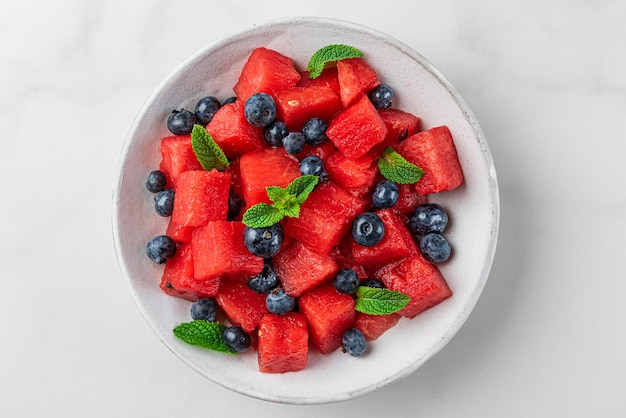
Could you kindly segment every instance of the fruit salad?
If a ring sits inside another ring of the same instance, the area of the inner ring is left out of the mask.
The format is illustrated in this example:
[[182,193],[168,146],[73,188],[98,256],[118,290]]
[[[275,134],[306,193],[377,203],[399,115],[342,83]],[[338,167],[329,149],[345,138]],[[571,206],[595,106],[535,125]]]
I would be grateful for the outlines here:
[[159,286],[165,294],[189,300],[190,318],[172,331],[183,342],[233,355],[255,349],[261,373],[295,372],[306,368],[309,349],[325,354],[339,350],[356,357],[365,357],[375,341],[401,320],[409,320],[453,295],[437,264],[448,262],[453,252],[445,236],[449,213],[440,205],[429,202],[429,195],[455,189],[464,179],[451,132],[445,125],[423,130],[419,116],[394,107],[394,88],[382,81],[359,49],[338,43],[313,52],[307,68],[297,68],[292,58],[262,46],[251,51],[229,98],[203,97],[193,110],[173,109],[165,123],[171,134],[160,139],[161,164],[147,175],[146,188],[154,199],[155,215],[170,218],[166,231],[148,241],[146,253],[153,262],[164,265]]

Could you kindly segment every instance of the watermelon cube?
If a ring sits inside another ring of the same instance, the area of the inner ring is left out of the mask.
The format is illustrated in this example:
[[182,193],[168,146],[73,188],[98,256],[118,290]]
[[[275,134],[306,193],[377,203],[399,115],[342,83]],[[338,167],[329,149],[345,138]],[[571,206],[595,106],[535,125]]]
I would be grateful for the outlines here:
[[366,94],[372,89],[380,84],[376,72],[361,58],[344,59],[337,62],[337,69],[341,100],[344,108],[346,108],[358,100],[361,95]]
[[344,234],[349,230],[355,217],[365,210],[365,203],[332,182],[328,182],[317,186],[300,208],[299,218],[288,218],[285,228],[285,234],[301,242],[309,248],[321,255],[328,254],[332,248],[340,243]]
[[281,120],[286,124],[290,131],[300,131],[306,122],[312,118],[320,118],[324,120],[328,120],[341,109],[341,103],[339,97],[330,87],[293,87],[275,93],[275,98],[277,109],[277,119]]
[[264,47],[260,47],[253,50],[243,68],[237,83],[233,89],[239,100],[243,103],[253,94],[259,92],[264,92],[272,95],[277,92],[290,87],[295,86],[300,79],[300,73],[297,71],[291,58],[285,56],[276,51]]
[[422,204],[428,203],[428,195],[423,195],[418,193],[413,184],[397,184],[399,191],[398,199],[396,203],[392,208],[396,213],[403,214],[407,214],[411,212],[414,208]]
[[249,333],[256,329],[259,323],[264,316],[269,313],[265,304],[265,295],[260,294],[253,291],[242,281],[223,279],[216,296],[216,300],[228,319],[233,325],[242,327],[245,331]]
[[162,138],[160,144],[161,160],[159,168],[166,176],[167,182],[167,187],[172,188],[177,188],[177,179],[180,173],[190,170],[201,170],[203,169],[193,150],[190,135],[184,136],[170,136]]
[[300,176],[299,163],[297,159],[285,152],[283,148],[266,148],[266,149],[247,153],[242,156],[239,161],[239,167],[243,197],[247,207],[249,207],[261,202],[267,203],[271,203],[267,194],[266,187],[271,186],[276,186],[285,187],[296,178]]
[[415,241],[410,232],[400,217],[391,209],[386,209],[375,212],[383,222],[385,228],[385,232],[381,241],[375,245],[370,247],[363,246],[356,243],[351,236],[346,236],[351,250],[351,254],[354,260],[359,264],[371,269],[377,269],[387,264],[407,257],[411,255],[419,253],[419,249]]
[[171,221],[181,226],[202,226],[211,220],[226,220],[228,209],[228,201],[231,179],[231,174],[227,172],[219,172],[214,169],[210,171],[202,170],[192,170],[181,173],[178,178],[174,201],[174,207]]
[[341,339],[344,331],[352,326],[355,315],[354,307],[355,303],[352,296],[337,292],[332,283],[328,283],[302,295],[299,301],[299,306],[300,310],[306,317],[308,323],[311,343],[323,354],[329,353],[341,346]]
[[450,130],[445,126],[440,126],[412,135],[401,143],[399,151],[406,159],[424,170],[426,173],[415,185],[417,192],[423,195],[451,190],[459,186],[463,181],[463,174]]
[[198,280],[194,278],[193,257],[190,244],[182,244],[178,246],[176,254],[166,262],[164,270],[161,278],[160,287],[167,294],[193,301],[203,298],[214,297],[217,293],[220,286],[220,278],[212,278],[205,280]]
[[213,139],[221,148],[225,154],[230,159],[234,159],[243,154],[252,151],[264,148],[268,145],[263,136],[263,132],[262,128],[252,126],[245,118],[243,111],[243,102],[237,101],[223,106],[216,112],[206,128]]
[[374,275],[377,279],[382,280],[389,290],[399,291],[409,296],[411,299],[407,306],[397,312],[401,316],[412,318],[424,311],[440,303],[446,299],[452,296],[452,292],[438,268],[433,264],[426,260],[421,254],[417,254],[387,265],[377,271]]
[[245,246],[243,239],[243,232],[245,227],[241,222],[233,221],[210,221],[204,226],[198,227],[193,231],[191,244],[193,252],[195,276],[198,280],[203,280],[216,277],[227,277],[246,281],[250,276],[260,273],[264,265],[264,258],[253,255]]
[[338,150],[330,156],[329,156],[325,164],[329,179],[343,188],[357,196],[362,198],[371,193],[374,187],[378,171],[376,160],[371,153],[366,154],[356,159],[349,159],[340,151]]
[[381,336],[386,331],[396,325],[401,317],[399,314],[395,313],[384,315],[373,315],[360,312],[356,312],[353,327],[359,329],[367,340],[375,340]]
[[300,371],[305,368],[308,357],[308,331],[306,318],[302,313],[290,312],[284,315],[267,314],[260,321],[258,328],[258,366],[260,371],[266,373],[280,373]]
[[378,111],[387,128],[388,132],[385,142],[387,142],[391,145],[402,141],[419,131],[420,123],[420,119],[416,116],[403,110],[392,108],[386,108]]
[[178,243],[190,243],[193,230],[196,228],[192,226],[184,226],[174,223],[170,217],[170,221],[168,224],[165,235],[169,236],[171,238]]
[[328,137],[345,156],[350,159],[356,159],[364,155],[373,147],[384,140],[387,134],[387,127],[376,109],[367,96],[362,95],[351,106],[343,110],[332,119],[326,133]]
[[333,154],[337,149],[331,141],[326,141],[321,144],[314,146],[306,144],[302,152],[295,156],[301,161],[308,156],[313,155],[319,157],[322,161],[326,162],[329,156]]
[[319,76],[315,79],[311,79],[308,71],[301,72],[301,79],[296,85],[302,87],[327,87],[332,89],[338,96],[340,93],[340,89],[338,77],[338,71],[336,66],[333,67],[325,68]]
[[338,269],[337,264],[332,257],[327,254],[319,254],[309,249],[302,243],[296,241],[287,248],[283,248],[273,259],[273,262],[276,273],[280,279],[285,292],[291,296],[297,297],[325,282],[333,279]]

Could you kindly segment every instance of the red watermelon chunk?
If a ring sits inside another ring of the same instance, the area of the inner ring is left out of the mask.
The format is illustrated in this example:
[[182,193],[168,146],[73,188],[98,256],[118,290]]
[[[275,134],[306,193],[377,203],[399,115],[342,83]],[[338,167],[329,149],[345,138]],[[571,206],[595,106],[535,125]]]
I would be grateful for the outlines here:
[[363,266],[357,263],[352,256],[349,246],[344,243],[348,240],[344,240],[338,247],[334,247],[331,251],[330,256],[334,259],[337,264],[339,269],[351,269],[355,271],[360,279],[365,279],[368,277],[368,273]]
[[306,318],[302,313],[290,312],[284,315],[267,314],[261,320],[258,327],[258,367],[261,372],[270,373],[281,373],[298,371],[305,368],[308,357],[308,331]]
[[263,132],[262,128],[252,126],[245,118],[243,111],[243,103],[238,101],[224,105],[217,111],[206,128],[214,140],[220,147],[228,158],[234,159],[248,152],[264,148],[268,145],[263,136]]
[[355,243],[351,236],[347,236],[353,259],[359,264],[370,268],[377,269],[389,263],[402,259],[411,255],[419,253],[419,249],[410,232],[400,217],[391,209],[386,209],[375,212],[381,219],[385,227],[385,232],[381,241],[372,247],[363,246]]
[[332,257],[326,254],[318,254],[308,248],[300,242],[295,241],[289,248],[284,248],[273,258],[273,262],[276,273],[280,279],[285,292],[293,297],[297,297],[325,282],[333,279],[338,269],[337,264]]
[[335,145],[348,159],[356,159],[367,153],[371,148],[385,139],[387,132],[387,127],[377,111],[367,96],[361,95],[359,99],[351,106],[345,109],[332,119],[326,132],[328,137]]
[[216,296],[216,300],[228,319],[233,325],[240,326],[249,333],[256,329],[262,319],[268,312],[265,302],[265,295],[254,292],[244,282],[224,279],[221,284]]
[[257,274],[263,269],[264,263],[263,258],[254,255],[248,251],[243,241],[243,233],[245,226],[241,222],[217,221],[209,221],[206,225],[195,229],[192,234],[192,244],[195,274],[196,278],[200,280],[223,276],[245,280],[252,275]]
[[237,83],[233,89],[239,100],[244,103],[253,94],[259,92],[264,92],[272,95],[280,90],[294,86],[300,79],[300,73],[297,71],[291,58],[285,56],[276,51],[262,47],[253,50],[243,68]]
[[399,191],[398,200],[392,209],[396,212],[402,214],[407,214],[413,210],[416,207],[422,204],[428,203],[428,195],[423,195],[418,193],[413,184],[397,184]]
[[277,110],[277,119],[282,120],[288,127],[290,131],[300,131],[305,123],[312,118],[320,118],[324,120],[329,120],[333,115],[339,111],[341,107],[341,103],[339,98],[335,91],[328,87],[293,87],[275,93],[275,97]]
[[386,147],[391,146],[395,149],[403,141],[410,136],[418,132],[420,127],[420,119],[412,114],[396,108],[386,108],[378,111],[387,128],[387,134],[384,140],[374,147],[376,153],[381,153]]
[[228,212],[228,201],[231,179],[231,174],[227,172],[219,172],[214,169],[210,171],[202,170],[194,170],[181,173],[178,177],[178,183],[175,194],[172,221],[181,226],[201,226],[212,220],[225,220]]
[[357,159],[350,159],[344,156],[342,152],[338,150],[329,157],[325,164],[329,179],[346,190],[360,197],[364,197],[373,190],[378,172],[376,160],[373,155],[369,153],[362,156]]
[[399,314],[395,313],[384,315],[373,315],[360,312],[356,312],[354,324],[353,326],[361,331],[367,340],[375,340],[381,336],[386,331],[396,325],[401,317]]
[[313,146],[306,144],[302,152],[296,155],[299,160],[301,161],[308,156],[313,155],[319,157],[322,161],[326,162],[329,156],[333,154],[337,149],[331,141],[326,141],[319,145]]
[[365,203],[360,199],[354,196],[333,183],[329,182],[317,186],[300,208],[300,214],[298,218],[288,218],[285,230],[285,234],[301,242],[314,251],[323,255],[328,254],[332,248],[340,243],[343,236],[350,228],[352,222],[357,215],[365,210]]
[[344,107],[347,107],[359,99],[362,94],[366,94],[372,89],[380,84],[376,72],[361,58],[353,58],[342,60],[337,62],[338,81],[339,83],[341,100]]
[[452,296],[452,292],[438,268],[421,255],[414,255],[402,260],[386,265],[375,273],[376,278],[383,281],[387,288],[395,291],[399,291],[409,296],[411,299],[407,306],[397,312],[402,316],[412,318],[424,311],[440,303],[444,300]]
[[325,68],[322,72],[317,78],[311,79],[308,71],[301,72],[301,78],[297,85],[303,87],[328,87],[332,89],[338,96],[340,93],[340,89],[338,77],[338,71],[336,66],[334,67]]
[[241,187],[243,194],[243,198],[248,208],[260,202],[271,203],[267,194],[266,187],[271,186],[276,186],[285,187],[295,179],[300,176],[299,163],[294,157],[285,152],[283,148],[268,148],[248,153],[242,156],[239,161],[239,167],[241,179]]
[[423,195],[451,190],[459,186],[463,181],[463,174],[451,133],[446,126],[440,126],[412,135],[401,143],[399,151],[404,158],[423,169],[426,173],[415,185],[417,192]]
[[310,338],[311,342],[322,354],[326,354],[338,348],[341,344],[341,339],[344,331],[352,326],[355,315],[354,307],[355,303],[352,296],[338,293],[331,282],[302,295],[299,301],[299,307],[301,312],[306,316],[309,326]]
[[167,294],[193,301],[203,298],[213,297],[217,294],[220,284],[220,278],[213,278],[205,280],[196,280],[194,276],[193,259],[191,247],[189,244],[182,244],[178,246],[176,254],[166,262],[163,274],[161,278],[160,287]]
[[161,139],[160,150],[162,159],[160,163],[159,170],[163,172],[166,176],[167,182],[167,187],[172,188],[177,187],[177,179],[180,173],[191,170],[201,170],[203,169],[196,156],[192,148],[191,139],[190,135],[184,136],[169,136]]
[[168,224],[165,235],[169,236],[171,238],[178,243],[191,243],[192,232],[196,228],[192,226],[184,226],[174,223],[170,217],[170,221]]

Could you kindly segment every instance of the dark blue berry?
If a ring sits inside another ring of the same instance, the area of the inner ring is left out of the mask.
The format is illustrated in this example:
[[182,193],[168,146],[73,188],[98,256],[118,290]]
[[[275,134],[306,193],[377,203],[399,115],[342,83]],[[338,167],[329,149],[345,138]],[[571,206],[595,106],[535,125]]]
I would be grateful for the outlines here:
[[258,127],[264,127],[269,125],[275,119],[276,113],[276,104],[273,98],[269,95],[265,93],[255,93],[247,100],[244,106],[244,114],[247,121],[252,125]]
[[328,127],[328,123],[322,119],[318,118],[313,118],[306,122],[302,129],[302,133],[304,136],[306,143],[313,146],[319,145],[328,139],[326,132]]
[[282,141],[289,133],[287,125],[281,120],[276,119],[263,129],[263,135],[266,141],[273,147],[282,147]]
[[250,347],[251,343],[251,339],[249,334],[244,331],[242,327],[236,326],[230,326],[225,329],[223,333],[223,339],[225,344],[234,351],[239,353],[244,352]]
[[146,188],[152,193],[158,193],[164,190],[166,186],[166,177],[163,172],[158,170],[153,170],[149,175],[146,182]]
[[165,189],[157,194],[154,200],[154,207],[157,213],[161,216],[166,217],[171,216],[173,209],[174,205],[175,191],[174,189]]
[[293,154],[297,154],[301,152],[304,148],[305,143],[305,139],[302,133],[298,132],[290,132],[283,140],[283,146],[286,152]]
[[191,112],[184,109],[179,110],[174,110],[169,116],[167,120],[167,126],[171,133],[180,136],[190,134],[196,121],[195,115]]
[[357,244],[369,247],[373,246],[379,242],[384,237],[385,228],[382,220],[374,212],[364,212],[358,216],[353,222],[352,227],[352,235],[354,240]]
[[451,246],[445,237],[437,233],[429,233],[422,237],[419,244],[420,250],[425,257],[434,263],[438,264],[447,261],[451,254]]
[[160,235],[153,238],[148,242],[146,250],[147,254],[150,259],[156,263],[161,264],[165,263],[166,261],[174,256],[176,252],[176,244],[173,239],[169,237],[164,235]]
[[432,203],[419,205],[410,213],[408,221],[408,227],[413,234],[419,236],[427,234],[431,232],[443,233],[448,223],[448,216],[444,208],[440,205]]
[[304,158],[300,163],[300,171],[301,175],[314,175],[319,177],[321,181],[325,181],[329,178],[325,169],[324,162],[317,156],[312,155]]
[[197,122],[201,124],[206,126],[212,119],[214,115],[221,106],[221,105],[218,99],[212,96],[208,96],[199,100],[195,108],[195,115]]
[[362,332],[355,328],[350,328],[345,331],[342,336],[342,351],[356,357],[362,357],[366,353],[367,347],[366,341],[364,336]]
[[370,100],[376,109],[383,109],[388,108],[392,106],[393,96],[393,91],[389,85],[382,84],[370,91],[369,96]]
[[244,243],[246,247],[251,253],[260,257],[269,258],[277,253],[281,247],[283,240],[283,230],[280,223],[277,223],[269,227],[261,228],[253,228],[246,226],[244,229]]
[[334,286],[336,290],[340,293],[345,294],[354,294],[359,286],[360,282],[359,278],[356,272],[352,269],[347,268],[339,271],[335,277],[333,281]]
[[383,282],[379,280],[375,279],[367,279],[360,283],[361,287],[362,286],[377,288],[385,288],[385,286]]
[[237,101],[237,97],[236,96],[232,96],[230,97],[229,97],[222,102],[222,106],[226,105],[227,104],[231,104],[236,102]]
[[393,207],[397,202],[399,195],[399,189],[397,185],[393,182],[389,180],[383,180],[376,185],[372,194],[372,204],[377,208],[381,208],[381,209]]
[[229,191],[228,205],[227,220],[229,221],[233,221],[237,218],[240,213],[243,206],[243,202],[239,195],[231,188]]
[[262,271],[257,275],[251,277],[247,284],[250,289],[257,293],[264,294],[268,294],[274,289],[279,286],[280,283],[276,274],[273,268],[270,264],[266,262]]
[[192,304],[191,311],[191,315],[192,319],[197,320],[204,320],[212,322],[217,322],[217,316],[218,306],[217,301],[213,298],[204,298],[196,301]]
[[295,306],[295,299],[291,296],[285,293],[282,288],[276,288],[269,293],[266,298],[266,306],[269,312],[275,314],[282,315],[287,313],[293,310]]

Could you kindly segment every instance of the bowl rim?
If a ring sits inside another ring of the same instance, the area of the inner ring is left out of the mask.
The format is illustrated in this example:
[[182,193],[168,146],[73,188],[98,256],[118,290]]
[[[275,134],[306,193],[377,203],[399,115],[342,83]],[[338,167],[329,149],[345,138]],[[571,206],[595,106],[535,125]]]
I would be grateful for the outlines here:
[[[489,276],[495,256],[497,245],[500,221],[500,202],[499,189],[494,161],[483,131],[474,114],[456,89],[434,65],[419,53],[401,41],[383,32],[365,25],[337,18],[306,16],[294,16],[266,20],[254,25],[238,29],[207,43],[182,61],[154,88],[137,113],[128,131],[116,164],[111,200],[111,216],[112,236],[117,260],[123,277],[131,293],[132,298],[144,319],[163,344],[188,366],[211,381],[238,393],[266,401],[293,404],[322,404],[342,401],[362,396],[386,385],[403,379],[413,373],[448,344],[468,319],[482,293]],[[243,35],[263,31],[273,27],[278,27],[302,22],[316,23],[341,27],[354,31],[361,32],[384,41],[421,64],[427,72],[434,76],[449,93],[473,130],[473,135],[479,143],[484,163],[489,172],[489,192],[493,199],[491,203],[491,233],[489,239],[489,250],[485,255],[485,259],[479,280],[462,311],[448,327],[437,344],[424,356],[397,373],[390,379],[363,386],[360,390],[347,393],[339,393],[321,398],[297,397],[286,398],[278,394],[270,394],[260,391],[243,391],[235,385],[229,385],[206,376],[196,365],[185,360],[182,356],[167,345],[149,316],[133,286],[128,265],[128,261],[122,251],[122,237],[119,229],[120,221],[120,190],[123,178],[124,168],[128,162],[127,157],[141,121],[150,110],[151,105],[161,90],[185,68],[215,48],[225,45]]]

